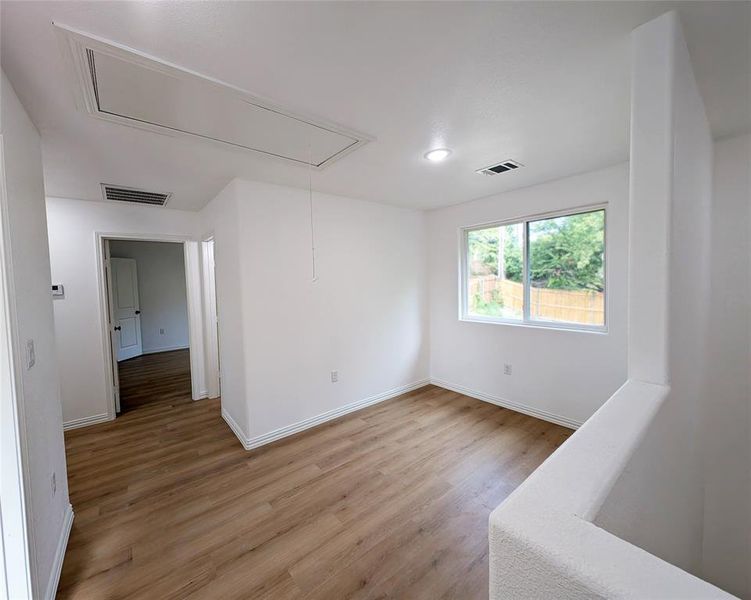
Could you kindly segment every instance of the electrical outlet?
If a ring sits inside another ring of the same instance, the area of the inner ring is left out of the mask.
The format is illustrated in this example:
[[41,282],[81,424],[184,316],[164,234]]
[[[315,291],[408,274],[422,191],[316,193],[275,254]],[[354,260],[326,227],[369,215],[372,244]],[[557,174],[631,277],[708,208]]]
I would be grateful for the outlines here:
[[334,370],[336,371],[331,371],[331,382],[334,383],[338,382],[338,371]]
[[53,497],[56,493],[56,473],[53,473],[51,479],[51,487],[53,495]]
[[35,350],[34,343],[33,339],[28,339],[26,345],[26,349],[27,369],[31,369],[35,364]]
[[165,330],[166,329],[162,328],[161,327],[159,331],[160,335],[164,335],[165,334]]
[[512,375],[512,365],[509,363],[504,363],[504,375]]

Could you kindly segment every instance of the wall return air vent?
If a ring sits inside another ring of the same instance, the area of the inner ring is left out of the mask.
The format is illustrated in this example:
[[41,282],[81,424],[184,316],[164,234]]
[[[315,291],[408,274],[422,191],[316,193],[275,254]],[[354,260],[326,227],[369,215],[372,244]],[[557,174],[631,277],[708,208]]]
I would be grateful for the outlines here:
[[500,163],[483,168],[476,171],[477,173],[491,176],[517,169],[523,166],[522,164],[517,162],[513,160],[507,160]]
[[228,84],[147,55],[131,48],[56,24],[55,28],[74,81],[79,108],[98,118],[175,137],[184,136],[258,154],[290,163],[321,169],[373,139],[368,135],[319,118],[294,112]]
[[102,183],[101,185],[103,196],[105,200],[135,203],[156,206],[164,206],[170,197],[171,193],[162,193],[121,186],[116,186]]

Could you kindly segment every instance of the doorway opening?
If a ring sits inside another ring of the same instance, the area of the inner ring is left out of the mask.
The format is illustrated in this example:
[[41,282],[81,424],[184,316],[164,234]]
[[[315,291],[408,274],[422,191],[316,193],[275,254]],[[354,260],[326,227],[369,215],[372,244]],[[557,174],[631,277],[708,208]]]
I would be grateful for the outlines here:
[[114,416],[154,403],[185,401],[196,399],[193,391],[197,373],[193,373],[192,341],[195,337],[191,329],[187,246],[186,242],[102,237],[104,294],[106,306],[106,328],[110,351]]

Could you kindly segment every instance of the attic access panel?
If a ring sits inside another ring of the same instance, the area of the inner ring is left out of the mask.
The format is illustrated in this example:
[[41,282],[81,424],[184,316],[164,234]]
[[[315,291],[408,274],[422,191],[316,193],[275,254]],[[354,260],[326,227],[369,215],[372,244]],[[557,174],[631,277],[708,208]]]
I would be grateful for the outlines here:
[[188,135],[304,165],[310,164],[320,169],[373,138],[366,135],[323,120],[293,113],[279,106],[224,83],[153,58],[131,49],[57,25],[57,29],[76,75],[79,101],[91,115],[108,120],[172,135]]

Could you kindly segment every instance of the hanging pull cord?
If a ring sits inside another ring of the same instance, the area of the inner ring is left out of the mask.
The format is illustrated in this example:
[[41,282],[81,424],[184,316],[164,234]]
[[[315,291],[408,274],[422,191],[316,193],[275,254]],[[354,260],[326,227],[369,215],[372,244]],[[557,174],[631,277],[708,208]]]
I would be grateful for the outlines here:
[[314,210],[312,184],[312,147],[309,143],[308,180],[309,178],[309,207],[310,225],[311,247],[312,275],[312,282],[315,283],[318,279],[316,265],[315,231],[314,226]]

